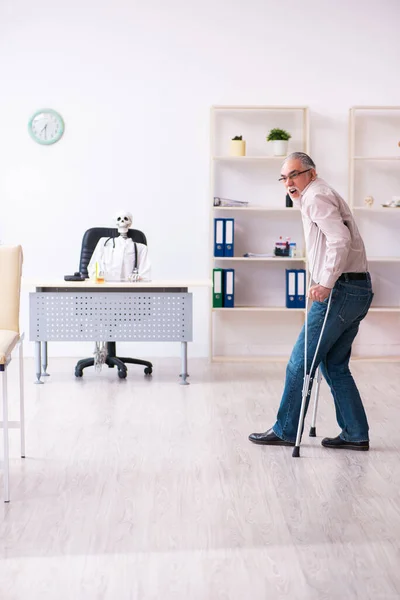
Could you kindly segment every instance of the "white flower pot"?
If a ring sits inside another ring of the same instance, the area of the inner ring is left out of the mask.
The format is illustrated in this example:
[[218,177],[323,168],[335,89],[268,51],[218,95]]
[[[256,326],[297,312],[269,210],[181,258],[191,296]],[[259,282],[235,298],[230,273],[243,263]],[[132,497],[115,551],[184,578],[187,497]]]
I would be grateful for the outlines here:
[[272,141],[273,147],[273,152],[274,156],[285,156],[287,155],[288,145],[288,140],[274,140]]
[[233,156],[245,156],[246,152],[246,142],[243,140],[231,140],[230,145],[230,155]]

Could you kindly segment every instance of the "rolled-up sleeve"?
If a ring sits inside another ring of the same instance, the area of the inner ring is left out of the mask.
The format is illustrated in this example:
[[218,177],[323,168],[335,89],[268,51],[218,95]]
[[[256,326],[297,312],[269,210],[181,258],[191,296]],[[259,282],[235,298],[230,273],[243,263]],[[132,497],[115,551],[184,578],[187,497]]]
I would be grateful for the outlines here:
[[138,267],[140,280],[151,281],[151,264],[148,252],[148,247],[143,244],[138,244]]
[[329,194],[318,194],[313,197],[312,202],[306,208],[309,217],[321,230],[325,237],[326,245],[326,251],[324,264],[322,266],[322,272],[318,283],[327,288],[333,288],[338,278],[344,271],[350,247],[351,239],[351,235],[349,230],[343,220],[335,197]]

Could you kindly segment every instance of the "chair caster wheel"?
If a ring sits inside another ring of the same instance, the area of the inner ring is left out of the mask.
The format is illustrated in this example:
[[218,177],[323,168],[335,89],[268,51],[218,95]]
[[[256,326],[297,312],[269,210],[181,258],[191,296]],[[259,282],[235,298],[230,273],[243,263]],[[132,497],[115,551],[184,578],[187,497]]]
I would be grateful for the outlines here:
[[80,378],[83,376],[83,371],[79,369],[75,369],[75,377]]
[[144,374],[147,375],[151,375],[152,373],[152,368],[150,367],[146,367],[144,370]]
[[127,376],[127,370],[118,370],[118,377],[121,379],[125,379]]

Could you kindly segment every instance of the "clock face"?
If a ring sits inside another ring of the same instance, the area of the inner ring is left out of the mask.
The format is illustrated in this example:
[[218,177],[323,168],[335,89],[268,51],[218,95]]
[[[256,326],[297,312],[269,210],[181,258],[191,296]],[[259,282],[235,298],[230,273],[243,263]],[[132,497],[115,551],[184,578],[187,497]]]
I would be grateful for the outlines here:
[[62,136],[64,131],[64,123],[62,117],[55,111],[51,109],[43,109],[36,112],[29,121],[28,129],[31,136],[35,141],[41,144],[48,145],[53,144],[59,140]]

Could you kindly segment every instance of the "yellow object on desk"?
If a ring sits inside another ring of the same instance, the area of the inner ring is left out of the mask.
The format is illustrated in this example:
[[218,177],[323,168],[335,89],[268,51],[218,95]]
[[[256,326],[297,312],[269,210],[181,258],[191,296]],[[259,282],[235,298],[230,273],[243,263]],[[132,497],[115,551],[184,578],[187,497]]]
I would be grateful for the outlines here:
[[105,281],[104,267],[101,263],[97,262],[96,263],[96,275],[95,279],[96,283],[104,283]]

